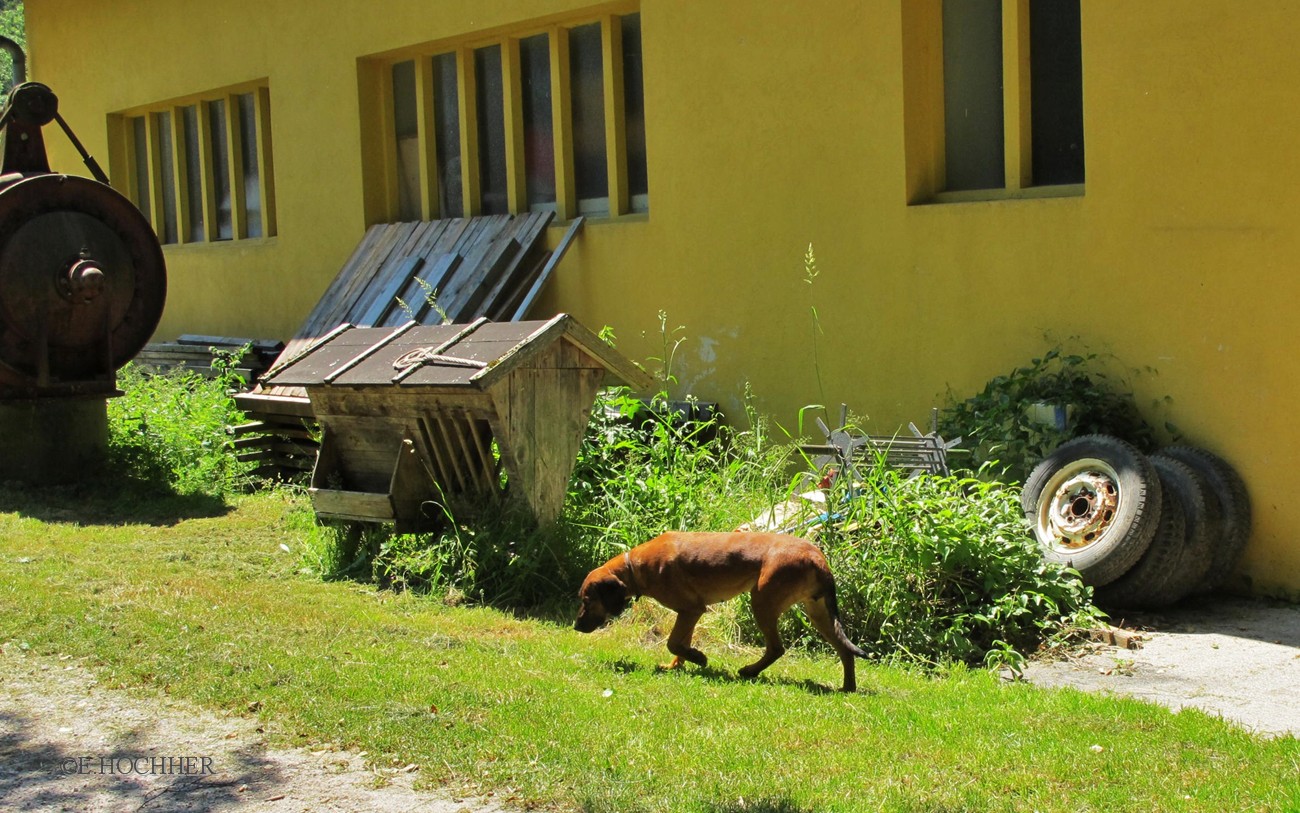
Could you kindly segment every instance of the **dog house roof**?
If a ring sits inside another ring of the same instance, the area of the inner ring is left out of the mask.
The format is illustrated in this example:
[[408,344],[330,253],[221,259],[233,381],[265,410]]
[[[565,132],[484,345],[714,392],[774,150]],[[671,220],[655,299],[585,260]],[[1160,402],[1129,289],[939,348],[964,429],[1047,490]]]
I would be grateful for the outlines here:
[[263,383],[278,386],[383,386],[487,389],[513,369],[540,361],[558,342],[568,343],[589,359],[579,366],[604,367],[607,383],[625,383],[637,389],[650,386],[651,377],[566,313],[547,321],[493,323],[483,318],[469,324],[422,326],[413,322],[397,327],[366,328],[343,325],[310,345],[304,352],[263,376]]

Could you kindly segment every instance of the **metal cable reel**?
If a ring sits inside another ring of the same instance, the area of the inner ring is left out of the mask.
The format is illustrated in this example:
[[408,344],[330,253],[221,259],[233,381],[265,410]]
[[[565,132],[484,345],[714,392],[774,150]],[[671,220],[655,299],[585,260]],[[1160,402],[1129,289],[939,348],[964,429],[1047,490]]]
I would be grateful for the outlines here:
[[[72,479],[98,461],[107,445],[106,398],[116,395],[116,372],[145,346],[160,321],[167,292],[163,252],[151,225],[134,204],[110,186],[106,176],[58,112],[58,99],[49,87],[26,81],[13,88],[0,115],[4,159],[0,169],[0,468],[36,481]],[[83,158],[94,179],[56,173],[49,166],[42,128],[56,122]],[[14,53],[16,46],[0,37],[0,47]]]

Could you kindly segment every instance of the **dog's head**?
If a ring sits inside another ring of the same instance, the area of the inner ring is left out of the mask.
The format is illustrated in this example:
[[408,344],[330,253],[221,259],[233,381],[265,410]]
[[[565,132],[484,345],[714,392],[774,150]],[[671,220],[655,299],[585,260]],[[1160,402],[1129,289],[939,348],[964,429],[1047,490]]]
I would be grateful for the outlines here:
[[629,604],[629,591],[625,584],[604,568],[599,568],[588,575],[580,589],[579,596],[581,604],[574,629],[580,632],[589,633],[605,625],[623,612]]

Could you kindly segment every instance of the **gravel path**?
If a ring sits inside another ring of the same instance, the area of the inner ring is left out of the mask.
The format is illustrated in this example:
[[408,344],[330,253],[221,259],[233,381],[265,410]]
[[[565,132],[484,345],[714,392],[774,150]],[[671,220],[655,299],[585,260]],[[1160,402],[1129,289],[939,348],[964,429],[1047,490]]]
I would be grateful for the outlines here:
[[98,813],[129,811],[249,811],[283,813],[378,811],[389,813],[504,813],[505,809],[483,801],[469,802],[411,789],[418,767],[374,768],[363,755],[329,748],[314,751],[269,749],[255,719],[218,717],[165,696],[146,700],[126,692],[101,687],[87,671],[71,661],[33,655],[7,643],[0,655],[0,798],[6,811],[72,811]]

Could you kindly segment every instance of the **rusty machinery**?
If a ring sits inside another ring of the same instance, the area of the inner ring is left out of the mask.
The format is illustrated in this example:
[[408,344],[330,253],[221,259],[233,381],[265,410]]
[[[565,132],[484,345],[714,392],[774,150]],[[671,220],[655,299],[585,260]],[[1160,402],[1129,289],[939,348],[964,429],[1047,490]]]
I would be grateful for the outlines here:
[[[60,116],[56,94],[40,83],[22,82],[11,90],[0,118],[3,135],[3,163],[0,167],[0,479],[52,482],[73,480],[100,462],[107,445],[107,398],[117,395],[116,372],[142,349],[158,324],[165,300],[166,276],[162,250],[150,223],[129,200],[117,192]],[[56,122],[83,157],[96,180],[51,172],[41,128]],[[22,64],[15,58],[15,75],[21,80]],[[0,49],[16,52],[0,41]]]

